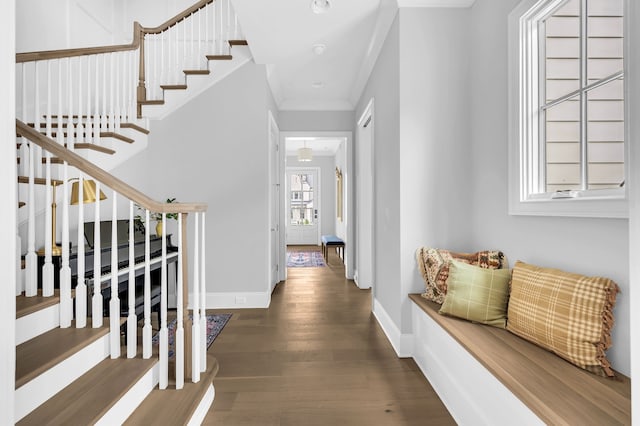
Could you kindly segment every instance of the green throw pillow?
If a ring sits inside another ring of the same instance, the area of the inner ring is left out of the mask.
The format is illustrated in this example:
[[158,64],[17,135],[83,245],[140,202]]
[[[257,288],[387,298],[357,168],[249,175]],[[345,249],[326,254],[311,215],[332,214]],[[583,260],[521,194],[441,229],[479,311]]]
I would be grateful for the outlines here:
[[439,312],[445,314],[484,324],[501,328],[506,328],[507,313],[509,294],[509,284],[511,277],[511,269],[486,269],[456,261],[451,261],[447,283],[447,293],[443,304]]

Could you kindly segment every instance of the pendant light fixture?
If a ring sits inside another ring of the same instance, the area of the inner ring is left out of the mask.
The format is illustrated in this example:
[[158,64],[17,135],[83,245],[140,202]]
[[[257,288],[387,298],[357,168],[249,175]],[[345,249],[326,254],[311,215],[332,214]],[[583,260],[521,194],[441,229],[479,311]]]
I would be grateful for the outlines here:
[[308,162],[312,161],[313,157],[312,149],[307,147],[306,146],[306,139],[303,143],[304,147],[298,149],[297,152],[297,158],[299,162]]
[[311,4],[311,8],[314,13],[319,14],[325,13],[330,9],[331,5],[329,1],[330,0],[312,0]]

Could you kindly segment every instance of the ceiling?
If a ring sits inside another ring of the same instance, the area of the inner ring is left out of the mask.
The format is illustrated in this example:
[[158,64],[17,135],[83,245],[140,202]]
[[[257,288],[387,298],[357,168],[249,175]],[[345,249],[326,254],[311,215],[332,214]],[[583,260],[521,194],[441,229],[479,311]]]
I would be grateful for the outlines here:
[[314,156],[334,156],[339,148],[341,143],[344,141],[344,138],[309,137],[308,137],[288,137],[285,139],[286,151],[286,155],[289,156],[297,155],[297,151],[299,148],[306,147],[311,148]]
[[[331,6],[328,12],[321,14],[312,13],[311,0],[232,0],[237,15],[255,62],[266,65],[269,83],[279,110],[353,110],[359,98],[397,11],[398,7],[469,7],[474,0],[330,0]],[[316,44],[325,45],[324,51],[320,56],[313,52]]]

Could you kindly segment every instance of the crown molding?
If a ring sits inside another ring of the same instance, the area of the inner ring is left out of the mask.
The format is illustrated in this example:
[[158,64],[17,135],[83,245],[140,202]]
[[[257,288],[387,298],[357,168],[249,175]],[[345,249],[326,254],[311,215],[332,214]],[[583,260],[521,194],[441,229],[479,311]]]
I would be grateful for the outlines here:
[[471,7],[476,0],[397,0],[398,7],[421,7],[444,8],[464,8]]

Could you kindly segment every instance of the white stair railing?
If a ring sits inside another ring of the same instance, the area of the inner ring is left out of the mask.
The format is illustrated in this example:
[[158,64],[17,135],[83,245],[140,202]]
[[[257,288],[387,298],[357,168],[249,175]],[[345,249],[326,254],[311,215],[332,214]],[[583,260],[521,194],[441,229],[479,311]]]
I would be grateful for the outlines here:
[[[160,377],[160,389],[167,389],[169,381],[167,305],[168,287],[168,264],[177,263],[176,293],[178,297],[175,349],[176,363],[175,380],[177,389],[183,388],[186,375],[194,382],[199,381],[201,372],[206,369],[206,335],[201,332],[202,327],[206,328],[205,309],[204,260],[204,229],[206,204],[157,203],[58,143],[17,119],[15,132],[32,146],[39,146],[46,157],[60,158],[63,162],[63,169],[76,169],[80,177],[68,179],[68,171],[62,172],[66,179],[52,183],[45,179],[38,180],[32,174],[28,178],[30,193],[35,193],[36,183],[49,184],[62,188],[62,194],[55,202],[62,206],[63,218],[60,231],[62,241],[60,279],[60,294],[61,326],[69,326],[74,316],[78,327],[86,326],[88,289],[86,283],[93,285],[91,321],[93,327],[102,327],[103,314],[107,314],[110,331],[110,347],[111,359],[120,357],[122,321],[120,297],[127,297],[125,337],[127,358],[138,357],[138,318],[136,314],[136,291],[142,291],[143,301],[142,359],[153,357],[151,318],[152,299],[159,297],[160,315],[159,347]],[[161,240],[161,252],[159,256],[151,256],[151,213],[160,213],[165,231],[168,213],[178,216],[178,250],[168,253],[168,236],[163,233]],[[87,272],[84,230],[85,211],[93,200],[84,199],[83,185],[90,180],[95,182],[95,202],[90,206],[94,209],[93,222],[93,269]],[[145,220],[144,260],[137,263],[135,255],[134,204],[141,206]],[[191,260],[187,257],[186,218],[189,213],[194,214],[195,230],[192,235],[194,254]],[[186,306],[189,283],[187,272],[190,268],[194,271],[192,314],[193,322],[188,319]],[[78,184],[77,216],[72,223],[69,208],[72,196],[68,188],[74,183]],[[117,224],[119,220],[129,220],[128,242],[121,244]],[[151,268],[160,269],[159,296],[152,292]],[[111,235],[101,235],[102,208],[106,210],[103,215],[111,218]],[[109,258],[104,266],[101,260],[104,248],[102,241],[108,242]],[[188,323],[192,331],[191,340],[186,343],[184,329]],[[30,196],[26,203],[34,207],[37,203],[36,196]],[[103,189],[112,203],[100,201]],[[75,289],[76,309],[74,314],[71,294]],[[135,284],[142,273],[143,279],[142,290]],[[119,289],[120,280],[127,279],[127,288]],[[108,288],[110,296],[103,303],[103,291]],[[77,237],[75,246],[71,241],[72,232]],[[129,206],[123,212],[118,206]]]

